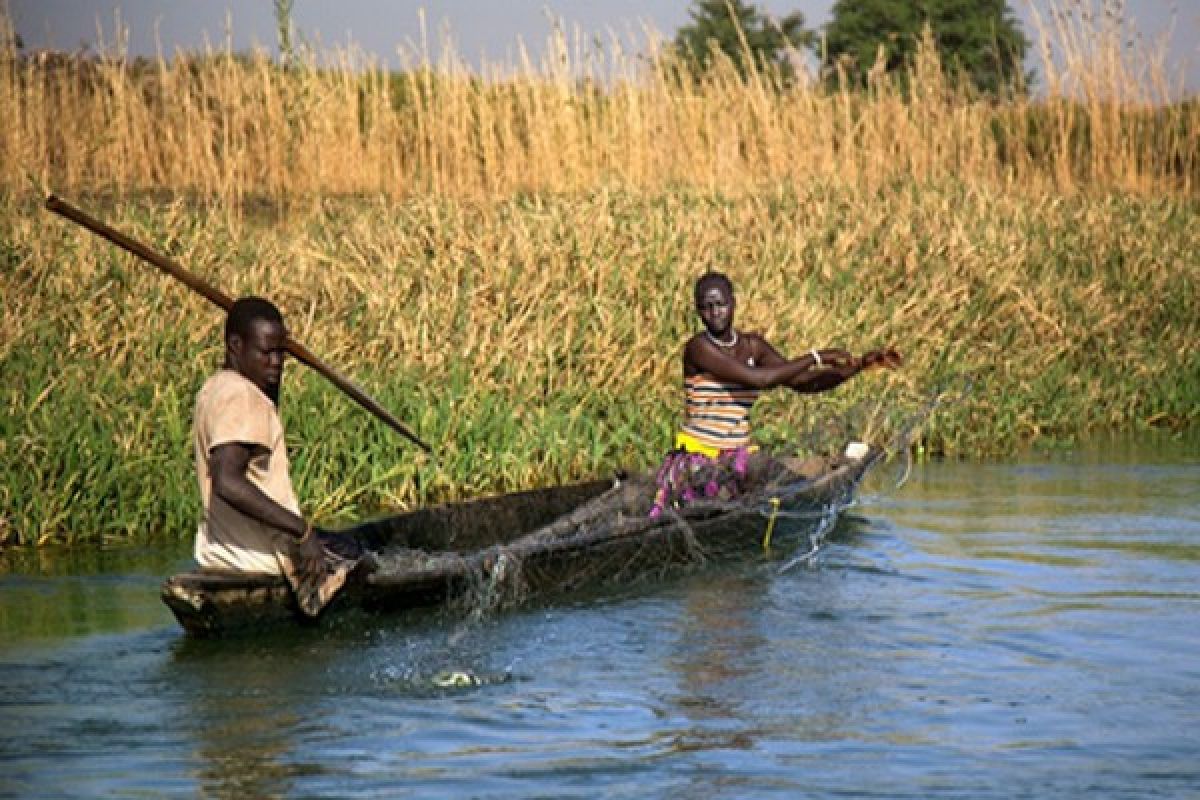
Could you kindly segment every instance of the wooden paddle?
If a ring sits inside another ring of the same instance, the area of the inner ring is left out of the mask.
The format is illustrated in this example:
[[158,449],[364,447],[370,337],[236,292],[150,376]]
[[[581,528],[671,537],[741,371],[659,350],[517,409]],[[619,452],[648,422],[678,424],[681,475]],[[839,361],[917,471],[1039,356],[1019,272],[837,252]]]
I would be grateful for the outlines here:
[[[233,304],[232,298],[187,271],[177,263],[112,228],[52,194],[46,198],[46,208],[76,223],[158,268],[227,312]],[[286,342],[287,351],[297,359],[319,373],[368,411],[432,456],[432,449],[395,417],[350,380],[322,361],[304,346],[289,336]]]

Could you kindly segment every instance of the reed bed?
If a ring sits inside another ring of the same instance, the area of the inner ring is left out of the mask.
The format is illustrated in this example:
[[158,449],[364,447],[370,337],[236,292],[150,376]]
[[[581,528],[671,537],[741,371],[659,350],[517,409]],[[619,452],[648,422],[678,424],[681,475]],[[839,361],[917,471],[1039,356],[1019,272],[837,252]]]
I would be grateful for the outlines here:
[[609,185],[655,192],[681,185],[729,194],[782,183],[837,182],[871,191],[896,179],[934,181],[949,177],[1040,190],[1195,191],[1200,170],[1200,105],[1180,98],[1181,87],[1151,48],[1131,53],[1108,1],[1105,13],[1078,2],[1038,23],[1044,94],[1000,98],[981,96],[947,78],[931,45],[922,48],[909,74],[895,78],[879,72],[866,91],[831,89],[828,83],[805,79],[786,86],[768,72],[743,78],[727,59],[696,82],[669,60],[656,58],[658,44],[652,35],[631,54],[615,39],[603,48],[556,33],[547,44],[545,61],[489,66],[477,76],[449,49],[433,59],[426,48],[407,51],[405,70],[396,73],[351,47],[304,55],[283,69],[265,54],[219,50],[132,63],[118,51],[90,59],[54,56],[21,57],[10,44],[0,50],[0,104],[7,112],[0,134],[0,186],[21,194],[45,185],[67,194],[105,190],[119,196],[146,190],[196,193],[231,208],[262,194],[277,200],[350,194],[505,198],[517,192],[569,192]]
[[834,393],[812,397],[773,393],[757,411],[763,442],[820,450],[847,435],[887,436],[939,391],[950,397],[910,443],[914,451],[957,457],[1006,453],[1026,442],[1069,440],[1098,430],[1193,425],[1200,417],[1200,324],[1194,311],[1198,274],[1196,105],[1160,102],[1094,81],[1139,79],[1065,62],[1060,94],[1039,100],[980,98],[946,80],[928,53],[904,85],[877,80],[865,93],[778,84],[762,74],[740,82],[727,67],[696,83],[615,60],[602,67],[558,42],[566,60],[476,78],[455,61],[419,61],[401,75],[363,67],[360,57],[283,71],[263,57],[219,53],[136,66],[117,61],[35,63],[8,51],[0,64],[0,107],[12,110],[0,138],[0,542],[37,544],[190,535],[199,513],[189,436],[193,393],[219,362],[221,314],[144,265],[39,208],[46,190],[59,191],[233,294],[262,293],[281,305],[297,338],[357,380],[435,447],[429,460],[300,366],[291,365],[282,401],[298,490],[308,509],[330,524],[377,511],[653,466],[667,447],[680,411],[679,347],[695,326],[690,284],[706,268],[726,270],[739,288],[739,325],[762,331],[790,353],[816,346],[898,346],[908,358],[904,370],[866,375]]
[[[164,249],[210,281],[235,293],[262,292],[281,304],[297,337],[355,378],[431,443],[439,456],[433,463],[301,366],[290,367],[283,404],[300,494],[324,520],[346,519],[379,510],[651,466],[666,449],[680,410],[678,347],[694,327],[689,284],[706,267],[726,269],[741,289],[740,321],[795,353],[816,345],[899,346],[908,357],[904,370],[868,375],[831,394],[808,397],[774,393],[758,411],[765,443],[812,442],[812,431],[887,434],[924,399],[972,380],[974,390],[939,410],[914,444],[928,452],[967,457],[1008,452],[1029,439],[1062,440],[1105,429],[1194,424],[1200,413],[1195,208],[1160,200],[1048,197],[1038,202],[954,184],[908,185],[871,195],[823,187],[727,199],[679,191],[658,195],[606,191],[472,204],[435,199],[338,201],[264,225],[183,202],[122,201],[106,209],[113,224]],[[192,397],[219,360],[221,314],[149,268],[78,228],[11,204],[4,216],[0,421],[0,510],[8,538],[45,543],[80,536],[114,539],[156,531],[185,536],[197,515],[189,436]]]

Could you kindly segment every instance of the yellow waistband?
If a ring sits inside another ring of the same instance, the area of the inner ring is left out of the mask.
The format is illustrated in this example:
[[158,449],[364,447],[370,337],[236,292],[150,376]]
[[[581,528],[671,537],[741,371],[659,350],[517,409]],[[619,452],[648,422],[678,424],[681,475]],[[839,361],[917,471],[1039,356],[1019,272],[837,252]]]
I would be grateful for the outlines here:
[[720,449],[704,443],[700,441],[695,437],[685,432],[681,431],[676,434],[675,441],[675,448],[681,448],[693,453],[697,453],[712,458],[716,458],[720,453]]
[[[675,438],[675,449],[682,448],[689,452],[704,455],[710,458],[717,458],[723,450],[705,443],[685,431],[678,431]],[[751,453],[758,453],[758,446],[752,444],[747,446],[747,450]]]

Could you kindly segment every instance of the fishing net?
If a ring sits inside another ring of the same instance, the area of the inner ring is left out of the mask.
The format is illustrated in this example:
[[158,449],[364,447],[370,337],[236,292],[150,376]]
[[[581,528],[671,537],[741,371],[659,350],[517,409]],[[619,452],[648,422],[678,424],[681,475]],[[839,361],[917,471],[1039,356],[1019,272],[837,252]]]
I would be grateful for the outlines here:
[[[692,460],[670,453],[661,470],[595,487],[589,495],[565,510],[539,509],[524,496],[516,496],[509,507],[501,497],[472,514],[461,508],[451,524],[431,514],[421,532],[427,539],[421,547],[398,541],[415,537],[399,537],[378,553],[377,583],[445,583],[451,608],[469,618],[479,618],[497,610],[523,604],[533,596],[572,591],[585,587],[620,586],[661,578],[735,554],[758,553],[772,545],[782,549],[799,540],[817,548],[837,514],[852,501],[856,484],[879,453],[873,451],[859,462],[842,458],[780,459],[761,452],[723,460]],[[491,544],[474,548],[474,540],[452,541],[467,527]],[[435,539],[457,546],[437,550]],[[558,498],[545,493],[546,503]]]

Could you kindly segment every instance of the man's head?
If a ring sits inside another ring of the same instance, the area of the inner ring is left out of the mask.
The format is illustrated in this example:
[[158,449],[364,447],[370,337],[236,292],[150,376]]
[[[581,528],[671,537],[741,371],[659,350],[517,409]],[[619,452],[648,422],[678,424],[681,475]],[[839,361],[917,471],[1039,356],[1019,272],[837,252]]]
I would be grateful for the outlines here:
[[274,402],[278,402],[287,335],[282,315],[276,306],[263,298],[255,297],[244,297],[237,300],[230,309],[225,326],[226,367],[235,370],[253,383]]
[[719,272],[707,272],[696,281],[694,292],[696,310],[709,333],[714,336],[724,337],[732,326],[735,305],[732,283],[728,277]]
[[719,272],[711,271],[702,275],[696,282],[694,288],[694,297],[697,307],[700,305],[702,298],[707,291],[714,288],[723,290],[731,299],[733,295],[733,286],[731,280],[724,274]]

